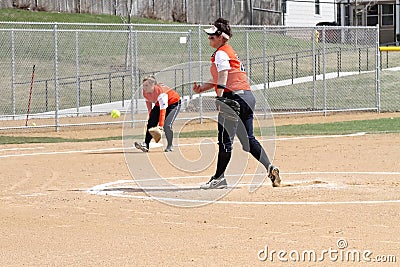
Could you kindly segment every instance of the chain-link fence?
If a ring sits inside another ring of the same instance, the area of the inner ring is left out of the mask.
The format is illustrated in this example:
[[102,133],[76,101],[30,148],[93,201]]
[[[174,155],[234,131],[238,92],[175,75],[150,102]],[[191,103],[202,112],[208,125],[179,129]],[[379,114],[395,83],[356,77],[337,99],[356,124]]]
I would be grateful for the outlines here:
[[[148,74],[156,74],[158,80],[177,90],[183,100],[182,111],[178,119],[215,115],[213,99],[206,94],[198,95],[191,91],[193,81],[207,81],[209,77],[210,57],[214,51],[210,46],[202,25],[130,25],[26,23],[4,23],[0,24],[0,69],[4,75],[0,82],[0,121],[2,129],[23,126],[19,121],[27,118],[48,118],[46,126],[77,125],[71,118],[85,118],[83,125],[111,123],[107,115],[114,107],[132,115],[132,121],[145,121],[146,109],[141,92],[141,79]],[[380,111],[399,110],[398,78],[400,53],[380,54],[378,47],[378,29],[374,27],[320,27],[298,28],[255,26],[233,26],[234,36],[230,41],[245,66],[257,100],[256,112],[263,114],[270,110],[274,113],[318,112],[322,113],[346,110],[369,110]]]

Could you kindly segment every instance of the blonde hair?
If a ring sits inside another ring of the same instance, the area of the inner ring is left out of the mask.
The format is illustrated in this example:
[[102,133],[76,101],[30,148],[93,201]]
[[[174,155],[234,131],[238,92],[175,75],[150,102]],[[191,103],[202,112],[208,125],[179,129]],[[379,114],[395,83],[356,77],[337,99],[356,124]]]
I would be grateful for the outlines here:
[[143,78],[143,82],[142,80],[143,83],[147,81],[148,81],[155,85],[156,83],[157,85],[157,81],[154,75],[148,75],[150,76],[145,76],[147,77]]

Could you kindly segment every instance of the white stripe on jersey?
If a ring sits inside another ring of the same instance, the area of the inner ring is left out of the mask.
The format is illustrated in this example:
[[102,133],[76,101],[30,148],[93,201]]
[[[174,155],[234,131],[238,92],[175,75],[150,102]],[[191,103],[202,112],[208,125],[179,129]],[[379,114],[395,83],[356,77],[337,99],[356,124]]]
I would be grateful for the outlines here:
[[168,95],[167,93],[163,93],[159,95],[157,99],[159,103],[160,107],[160,110],[166,109],[168,106]]
[[231,68],[229,60],[230,60],[229,56],[228,55],[225,51],[218,50],[215,55],[215,62],[217,69],[218,72],[225,70],[230,70]]

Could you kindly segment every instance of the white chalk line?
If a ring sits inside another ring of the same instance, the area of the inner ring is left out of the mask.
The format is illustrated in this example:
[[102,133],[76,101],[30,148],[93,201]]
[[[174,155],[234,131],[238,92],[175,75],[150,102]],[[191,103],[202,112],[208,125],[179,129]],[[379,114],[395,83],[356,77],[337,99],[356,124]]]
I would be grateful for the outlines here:
[[[202,180],[207,179],[211,176],[207,175],[199,175],[197,176],[183,176],[167,177],[163,177],[143,179],[121,180],[116,181],[98,185],[87,190],[91,191],[100,191],[104,189],[117,184],[132,183],[136,183],[157,181],[180,180]],[[322,175],[348,174],[367,175],[400,175],[400,172],[281,172],[282,176],[289,175],[317,175],[315,174]],[[300,184],[314,182],[311,180],[303,180],[301,181],[289,181],[292,185],[296,185]],[[266,176],[266,174],[241,174],[241,176]],[[146,187],[146,189],[171,189],[171,187]],[[240,184],[243,186],[254,186],[254,184]],[[238,176],[231,174],[226,174],[225,177]],[[178,188],[186,189],[182,185]],[[193,188],[193,186],[188,186],[187,188]],[[130,187],[131,190],[135,188]],[[143,189],[142,187],[137,189]]]
[[[366,132],[360,132],[358,133],[351,134],[337,135],[325,135],[307,136],[287,137],[268,138],[259,140],[260,142],[275,141],[282,141],[308,139],[313,139],[332,138],[347,137],[351,137],[362,136],[366,134]],[[176,145],[179,146],[185,146],[200,145],[213,144],[217,144],[217,142],[213,141],[206,141],[208,142],[199,143],[181,144]],[[240,141],[235,141],[233,142],[237,143]]]
[[212,201],[208,200],[190,199],[168,198],[147,196],[143,196],[127,195],[117,191],[115,192],[104,192],[103,194],[90,192],[88,193],[99,195],[107,195],[117,197],[138,199],[145,200],[153,200],[171,202],[199,203],[203,204],[212,203],[221,204],[244,205],[333,205],[356,204],[387,204],[400,203],[400,200],[376,200],[354,201],[337,201],[339,202],[328,201],[314,202],[316,201],[304,202],[306,201],[301,202],[297,201],[289,202],[278,202],[274,201],[270,202],[264,201],[257,202],[253,201],[239,201],[217,200]]
[[22,157],[34,156],[49,155],[67,154],[82,153],[91,153],[107,151],[112,151],[121,150],[125,148],[103,148],[101,149],[79,150],[60,151],[42,152],[32,153],[18,154],[0,155],[0,158]]
[[[90,193],[96,192],[102,195],[102,191],[119,191],[117,192],[132,190],[142,191],[144,192],[147,190],[166,190],[164,191],[179,189],[179,190],[192,189],[200,189],[200,184],[192,185],[184,185],[158,186],[129,186],[125,184],[135,182],[134,180],[120,180],[112,184],[115,185],[122,184],[125,186],[113,187],[106,187],[108,186],[103,187],[104,183],[86,190]],[[317,187],[336,188],[340,188],[335,184],[326,182],[313,184],[314,181],[308,180],[302,181],[290,181],[290,183],[285,186],[293,186],[304,185],[304,187]],[[248,186],[248,187],[253,186],[266,186],[270,187],[272,185],[262,184],[263,185],[248,183],[238,183],[234,185],[228,185],[227,189],[228,188],[232,189],[237,188],[242,188]],[[282,184],[285,185],[285,183]]]
[[[35,156],[48,155],[69,154],[82,153],[91,153],[108,151],[131,150],[131,149],[138,150],[134,146],[130,147],[106,148],[83,150],[56,151],[42,152],[31,153],[17,154],[12,154],[0,155],[0,158],[23,157]],[[291,140],[308,139],[337,138],[342,137],[346,137],[361,136],[367,133],[362,132],[360,133],[351,134],[343,135],[330,135],[312,136],[290,137],[281,138],[265,139],[259,140],[260,142],[271,141],[282,141]],[[177,144],[176,147],[193,146],[209,144],[215,144],[218,142],[211,142],[201,143],[202,142],[197,143]],[[12,149],[18,149],[16,148],[9,148]],[[238,140],[234,142],[239,142]]]
[[19,148],[10,148],[0,149],[0,152],[15,151],[30,150],[42,149],[45,147],[23,147]]
[[[103,185],[108,186],[116,184],[127,183],[137,183],[154,181],[177,180],[192,180],[208,178],[211,176],[209,175],[201,175],[195,176],[191,175],[189,176],[185,176],[163,177],[151,178],[143,179],[121,180],[100,185],[101,186]],[[282,176],[289,175],[329,175],[346,174],[369,175],[400,175],[400,172],[343,172],[345,171],[339,172],[321,172],[323,171],[316,172],[312,172],[280,172]],[[254,174],[242,174],[238,175],[232,174],[225,174],[225,177],[235,177],[239,176],[243,177],[248,176],[254,177],[255,176],[266,176],[266,174],[260,173],[256,173]],[[310,183],[316,180],[302,180],[300,181],[287,181],[293,184],[297,184]],[[172,187],[165,187],[166,189],[170,189]],[[254,185],[252,184],[241,184],[244,185]],[[155,188],[162,189],[161,187],[153,187]]]
[[[147,200],[152,200],[172,202],[199,203],[199,204],[210,203],[226,204],[247,205],[333,205],[356,204],[383,204],[400,203],[400,200],[370,200],[348,201],[271,201],[273,202],[265,201],[245,201],[223,200],[214,200],[212,201],[208,200],[194,199],[172,198],[163,197],[143,196],[128,194],[124,194],[124,190],[139,190],[145,192],[146,190],[157,189],[166,190],[175,188],[173,187],[146,187],[144,188],[136,186],[117,187],[114,191],[112,186],[121,184],[132,183],[143,181],[150,181],[148,180],[119,180],[117,181],[101,184],[85,190],[86,193],[97,195],[105,195],[117,197],[138,199]],[[323,184],[307,184],[312,181],[289,181],[292,185],[295,184],[300,185],[305,183],[307,187],[321,187],[338,188],[337,185],[327,182]],[[164,179],[197,179],[209,176],[187,176],[185,177],[170,177]],[[309,174],[335,174],[339,172],[292,172],[293,175],[306,173]],[[228,188],[235,188],[247,186],[258,186],[258,185],[246,183],[238,183],[238,184]],[[381,175],[382,172],[352,172],[358,174]],[[181,189],[191,189],[198,188],[198,186],[190,185],[192,186],[184,185],[186,186],[174,187]],[[386,174],[391,174],[400,175],[400,172],[384,172]],[[160,178],[155,178],[151,180],[157,180]],[[340,172],[341,173],[350,173],[348,172]],[[246,175],[254,175],[252,174],[243,174]]]

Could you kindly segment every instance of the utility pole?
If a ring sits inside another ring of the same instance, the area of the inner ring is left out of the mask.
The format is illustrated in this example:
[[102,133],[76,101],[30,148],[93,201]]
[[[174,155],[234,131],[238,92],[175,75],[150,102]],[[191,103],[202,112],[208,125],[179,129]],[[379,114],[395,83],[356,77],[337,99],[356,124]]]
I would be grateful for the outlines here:
[[250,25],[253,25],[253,4],[252,0],[249,0],[250,10]]
[[346,25],[347,24],[346,26],[350,26],[350,15],[351,17],[350,10],[350,0],[347,0],[347,16],[348,14],[347,19]]

